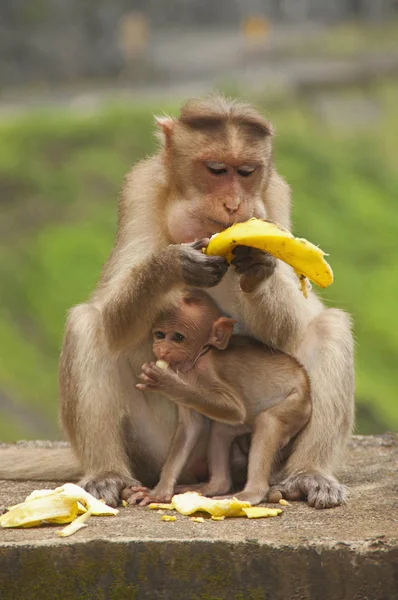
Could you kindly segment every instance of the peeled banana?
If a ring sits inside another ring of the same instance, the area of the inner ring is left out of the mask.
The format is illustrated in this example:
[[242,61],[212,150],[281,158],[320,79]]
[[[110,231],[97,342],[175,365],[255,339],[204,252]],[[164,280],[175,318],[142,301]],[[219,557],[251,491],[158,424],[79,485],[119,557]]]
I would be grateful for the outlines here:
[[223,231],[213,236],[204,252],[208,255],[223,256],[230,262],[234,259],[232,251],[236,246],[241,245],[253,247],[269,253],[292,266],[300,281],[302,292],[306,293],[305,277],[323,288],[333,284],[333,273],[331,268],[324,258],[325,254],[321,249],[305,239],[295,237],[288,231],[284,229],[278,224],[270,221],[253,218],[245,222],[235,224]]

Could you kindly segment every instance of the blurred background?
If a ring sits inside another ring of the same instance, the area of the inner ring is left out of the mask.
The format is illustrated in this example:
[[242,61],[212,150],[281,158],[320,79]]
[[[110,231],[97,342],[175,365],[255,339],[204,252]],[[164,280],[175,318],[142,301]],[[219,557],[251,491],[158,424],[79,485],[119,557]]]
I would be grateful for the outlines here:
[[116,224],[116,203],[124,175],[133,163],[154,150],[153,115],[163,111],[175,115],[183,99],[215,90],[252,100],[276,126],[275,158],[278,169],[293,187],[293,230],[328,251],[336,282],[322,294],[327,304],[350,310],[355,320],[357,388],[357,432],[372,433],[398,429],[398,208],[398,2],[394,0],[213,0],[1,0],[0,11],[0,441],[60,436],[57,424],[57,368],[67,308],[88,298],[111,247]]

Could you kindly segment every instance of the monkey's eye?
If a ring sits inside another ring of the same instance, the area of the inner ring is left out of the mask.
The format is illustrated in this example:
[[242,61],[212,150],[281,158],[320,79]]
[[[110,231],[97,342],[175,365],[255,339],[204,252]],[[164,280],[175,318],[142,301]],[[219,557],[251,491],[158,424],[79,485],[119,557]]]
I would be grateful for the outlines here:
[[227,169],[224,163],[222,163],[211,161],[209,161],[205,163],[207,168],[212,174],[217,175],[222,175],[226,173],[227,173]]
[[164,332],[160,331],[155,331],[153,334],[154,338],[157,339],[165,339],[165,335]]
[[173,336],[173,340],[179,343],[183,342],[185,340],[185,336],[179,333],[175,333]]
[[248,165],[244,165],[237,168],[237,172],[240,176],[244,177],[248,177],[249,176],[255,171],[255,167]]

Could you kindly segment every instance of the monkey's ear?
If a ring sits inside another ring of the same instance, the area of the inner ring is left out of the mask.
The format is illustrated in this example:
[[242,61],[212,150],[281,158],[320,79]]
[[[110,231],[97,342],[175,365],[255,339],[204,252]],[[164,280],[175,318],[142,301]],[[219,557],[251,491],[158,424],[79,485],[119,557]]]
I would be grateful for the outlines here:
[[209,344],[221,350],[225,349],[228,345],[228,344],[233,332],[233,328],[237,321],[231,318],[223,317],[219,317],[213,324],[212,329],[211,336],[210,334]]
[[165,116],[155,116],[155,122],[158,127],[162,130],[166,143],[170,139],[173,128],[174,128],[175,122],[172,118]]

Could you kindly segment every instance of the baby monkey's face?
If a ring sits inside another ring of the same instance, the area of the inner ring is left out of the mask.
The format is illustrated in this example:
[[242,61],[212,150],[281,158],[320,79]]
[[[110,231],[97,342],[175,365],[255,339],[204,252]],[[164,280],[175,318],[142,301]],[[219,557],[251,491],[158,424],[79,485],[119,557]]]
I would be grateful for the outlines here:
[[181,364],[195,360],[209,341],[211,335],[213,320],[212,316],[205,310],[199,310],[198,307],[183,307],[167,318],[155,323],[152,329],[153,343],[153,352],[158,360],[163,360],[169,364],[172,368],[181,366]]
[[208,337],[208,331],[200,332],[196,326],[194,335],[192,331],[192,327],[184,326],[184,323],[179,323],[177,327],[173,324],[159,323],[152,329],[153,343],[153,351],[157,360],[163,360],[169,364],[171,368],[177,367],[184,363],[194,360],[206,344]]
[[179,306],[163,315],[154,325],[152,329],[153,345],[153,351],[157,359],[165,361],[173,370],[187,371],[195,365],[197,359],[211,347],[223,350],[227,347],[236,321],[230,318],[222,316],[216,305],[210,302],[192,303],[182,301]]

